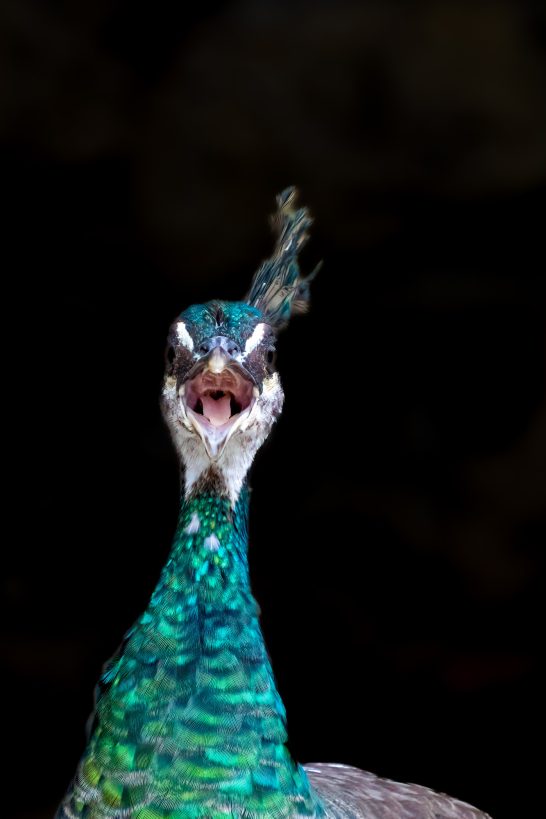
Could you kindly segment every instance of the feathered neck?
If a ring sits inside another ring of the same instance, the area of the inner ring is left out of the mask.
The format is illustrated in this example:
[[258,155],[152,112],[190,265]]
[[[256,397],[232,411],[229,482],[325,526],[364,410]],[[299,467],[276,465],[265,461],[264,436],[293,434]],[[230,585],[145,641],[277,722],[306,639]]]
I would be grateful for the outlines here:
[[234,507],[227,498],[204,490],[183,501],[173,547],[147,609],[127,635],[121,651],[104,674],[93,734],[79,768],[70,804],[75,816],[87,815],[77,805],[110,806],[108,817],[136,816],[149,819],[215,816],[284,817],[323,815],[302,768],[294,763],[286,747],[285,711],[277,690],[258,621],[257,605],[250,591],[247,556],[248,488],[245,484]]

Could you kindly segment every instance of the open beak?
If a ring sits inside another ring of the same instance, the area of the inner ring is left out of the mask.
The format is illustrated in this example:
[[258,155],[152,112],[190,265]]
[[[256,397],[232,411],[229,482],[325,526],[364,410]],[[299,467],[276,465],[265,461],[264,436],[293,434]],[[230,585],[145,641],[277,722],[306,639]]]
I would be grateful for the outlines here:
[[198,363],[179,391],[182,408],[188,420],[200,436],[211,459],[216,460],[220,457],[230,439],[238,429],[245,428],[259,393],[258,389],[251,378],[241,366],[232,360],[222,347],[216,346],[206,358]]

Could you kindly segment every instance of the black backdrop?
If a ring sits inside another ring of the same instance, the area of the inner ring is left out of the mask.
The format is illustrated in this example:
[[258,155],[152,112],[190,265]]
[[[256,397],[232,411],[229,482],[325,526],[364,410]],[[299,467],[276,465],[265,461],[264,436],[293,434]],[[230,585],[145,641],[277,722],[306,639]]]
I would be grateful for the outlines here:
[[277,191],[296,183],[315,217],[313,238],[302,259],[307,270],[323,258],[310,316],[296,320],[281,339],[278,363],[287,396],[284,415],[254,468],[250,561],[266,637],[288,713],[292,752],[301,760],[345,761],[400,780],[417,781],[474,802],[498,819],[535,815],[540,772],[531,743],[539,733],[539,612],[546,498],[544,207],[546,203],[546,15],[530,2],[237,2],[184,4],[80,1],[7,0],[0,9],[2,193],[5,208],[3,298],[7,382],[4,467],[10,495],[7,507],[2,595],[4,742],[13,769],[3,787],[14,818],[48,819],[78,761],[98,670],[145,604],[168,552],[177,514],[177,468],[158,408],[165,334],[172,318],[194,300],[241,297],[256,266],[272,248],[267,221]]

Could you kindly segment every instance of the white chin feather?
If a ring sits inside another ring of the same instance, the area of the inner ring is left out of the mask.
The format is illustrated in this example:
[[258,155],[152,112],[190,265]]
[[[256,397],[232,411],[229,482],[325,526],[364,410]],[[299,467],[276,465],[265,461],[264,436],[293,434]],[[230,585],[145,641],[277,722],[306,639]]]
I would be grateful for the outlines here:
[[263,381],[261,395],[256,388],[251,406],[240,414],[229,428],[208,426],[205,431],[197,415],[186,407],[184,400],[184,387],[176,394],[176,387],[166,379],[163,394],[163,410],[176,448],[184,467],[185,496],[188,496],[199,479],[213,466],[223,479],[226,493],[234,505],[256,452],[268,436],[275,421],[281,411],[284,397],[278,374],[274,374]]
[[255,394],[252,402],[248,408],[240,413],[231,421],[219,425],[215,425],[207,421],[205,417],[196,413],[184,406],[183,408],[193,427],[201,439],[208,455],[211,460],[216,461],[221,457],[229,441],[240,430],[246,429],[252,421],[252,417],[259,395],[257,388],[255,388]]

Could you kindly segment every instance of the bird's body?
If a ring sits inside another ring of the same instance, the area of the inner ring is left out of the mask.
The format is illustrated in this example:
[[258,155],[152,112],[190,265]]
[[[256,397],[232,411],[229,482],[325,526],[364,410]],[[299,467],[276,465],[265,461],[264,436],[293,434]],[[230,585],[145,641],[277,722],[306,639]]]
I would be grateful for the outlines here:
[[486,814],[463,802],[425,787],[413,784],[405,784],[378,777],[373,774],[347,765],[315,763],[304,765],[310,784],[320,798],[326,819],[490,819]]
[[274,335],[308,293],[297,271],[296,254],[309,221],[305,210],[292,211],[292,194],[280,199],[281,227],[277,254],[259,270],[246,302],[213,302],[192,307],[179,317],[170,332],[162,407],[183,467],[183,489],[179,520],[172,550],[147,608],[127,634],[116,656],[108,663],[99,684],[88,743],[72,783],[57,813],[57,819],[212,819],[229,816],[252,819],[292,817],[361,817],[365,819],[485,819],[485,815],[467,805],[416,786],[398,785],[346,766],[310,765],[304,768],[294,762],[286,745],[285,712],[275,682],[259,624],[258,608],[251,592],[248,567],[248,468],[282,407],[283,394],[273,363]]

